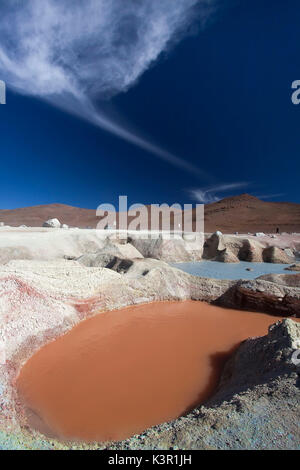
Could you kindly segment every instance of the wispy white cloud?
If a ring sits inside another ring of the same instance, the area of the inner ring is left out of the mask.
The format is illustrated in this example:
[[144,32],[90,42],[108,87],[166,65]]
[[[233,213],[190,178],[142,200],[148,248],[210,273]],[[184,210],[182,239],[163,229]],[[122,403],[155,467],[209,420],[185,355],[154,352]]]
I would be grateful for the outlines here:
[[256,195],[254,196],[260,199],[265,199],[281,197],[285,195],[285,193],[277,193],[275,194],[268,194],[260,195]]
[[203,189],[201,188],[193,188],[186,190],[191,198],[200,203],[207,204],[218,201],[225,196],[220,194],[226,192],[249,186],[251,184],[248,182],[234,182],[236,183],[223,184],[217,185]]
[[190,189],[189,188],[188,193],[191,198],[192,199],[199,203],[207,204],[210,203],[218,201],[220,198],[216,197],[218,196],[208,194],[205,190],[194,188],[195,189]]
[[0,9],[1,20],[0,27],[0,76],[7,82],[8,86],[21,93],[40,97],[69,112],[82,117],[107,130],[151,152],[173,164],[193,173],[204,176],[201,170],[128,130],[118,122],[110,118],[98,109],[94,103],[99,99],[106,99],[124,91],[135,84],[141,75],[160,57],[162,52],[167,51],[187,33],[187,28],[197,19],[198,25],[204,24],[213,10],[216,0],[41,0],[1,0]]

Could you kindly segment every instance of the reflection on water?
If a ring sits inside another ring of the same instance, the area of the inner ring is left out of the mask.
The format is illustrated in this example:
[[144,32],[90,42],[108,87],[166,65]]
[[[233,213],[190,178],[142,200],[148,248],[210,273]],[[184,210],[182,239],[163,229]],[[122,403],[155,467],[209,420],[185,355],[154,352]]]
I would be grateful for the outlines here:
[[225,263],[213,261],[203,261],[199,262],[171,263],[171,265],[188,273],[197,276],[218,279],[227,279],[231,280],[246,279],[252,279],[265,274],[294,274],[291,272],[284,269],[291,265],[289,264],[259,263],[246,262],[232,263]]
[[158,302],[100,314],[79,324],[67,334],[42,348],[24,365],[17,382],[19,394],[27,405],[29,424],[46,434],[63,438],[91,441],[120,440],[142,431],[148,427],[180,416],[193,406],[207,399],[216,387],[224,362],[241,341],[250,336],[266,334],[269,325],[278,321],[278,317],[219,308],[200,302],[187,301],[183,302]]

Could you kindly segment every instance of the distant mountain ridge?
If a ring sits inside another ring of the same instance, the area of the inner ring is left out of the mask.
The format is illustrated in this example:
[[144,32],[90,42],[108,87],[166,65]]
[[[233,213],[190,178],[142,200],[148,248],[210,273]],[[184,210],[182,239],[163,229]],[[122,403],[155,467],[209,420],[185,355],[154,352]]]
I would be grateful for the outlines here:
[[214,203],[205,206],[205,231],[210,232],[218,229],[226,233],[231,233],[236,231],[241,233],[256,232],[262,232],[271,233],[276,232],[277,228],[282,232],[300,232],[300,204],[285,202],[269,202],[263,201],[249,194],[242,194],[240,195],[226,198]]
[[[219,230],[225,233],[229,233],[240,232],[238,233],[259,232],[274,233],[278,229],[282,232],[296,232],[300,233],[300,204],[285,202],[269,202],[263,201],[249,194],[242,194],[237,196],[229,197],[213,203],[205,205],[205,232],[212,232]],[[63,204],[51,204],[7,210],[0,210],[0,222],[4,222],[6,225],[15,226],[25,225],[35,227],[41,227],[45,221],[51,218],[58,218],[60,222],[71,226],[84,228],[89,227],[95,228],[100,219],[96,217],[96,210],[79,208]],[[193,220],[195,217],[195,211],[193,211]]]

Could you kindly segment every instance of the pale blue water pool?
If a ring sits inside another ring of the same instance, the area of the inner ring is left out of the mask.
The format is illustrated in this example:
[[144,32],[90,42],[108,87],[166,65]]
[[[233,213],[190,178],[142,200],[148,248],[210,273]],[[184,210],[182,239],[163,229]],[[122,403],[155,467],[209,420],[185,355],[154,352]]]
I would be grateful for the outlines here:
[[[243,279],[252,279],[265,274],[293,274],[293,272],[287,271],[284,269],[291,265],[289,264],[259,263],[244,262],[236,263],[225,263],[213,261],[203,261],[199,262],[170,263],[171,265],[188,273],[196,276],[219,279],[228,279],[232,280]],[[247,268],[253,269],[253,271],[247,271]]]

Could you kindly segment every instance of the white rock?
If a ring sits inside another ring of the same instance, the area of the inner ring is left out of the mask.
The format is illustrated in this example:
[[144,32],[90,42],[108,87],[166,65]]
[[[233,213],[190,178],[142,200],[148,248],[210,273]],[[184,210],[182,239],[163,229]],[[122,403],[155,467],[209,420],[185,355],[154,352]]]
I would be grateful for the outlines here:
[[196,241],[196,233],[192,233],[186,232],[182,235],[183,240],[188,241]]
[[55,219],[50,219],[43,224],[43,227],[54,228],[60,228],[61,226],[61,224],[58,219],[54,218]]
[[284,248],[284,252],[290,257],[294,257],[294,255],[291,249],[290,248],[286,248],[285,250]]
[[4,227],[5,226],[4,222],[0,222],[0,227]]
[[254,234],[256,235],[254,236],[259,237],[263,237],[266,235],[262,232],[258,232]]
[[62,224],[61,228],[64,229],[69,229],[69,226],[66,224]]

